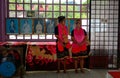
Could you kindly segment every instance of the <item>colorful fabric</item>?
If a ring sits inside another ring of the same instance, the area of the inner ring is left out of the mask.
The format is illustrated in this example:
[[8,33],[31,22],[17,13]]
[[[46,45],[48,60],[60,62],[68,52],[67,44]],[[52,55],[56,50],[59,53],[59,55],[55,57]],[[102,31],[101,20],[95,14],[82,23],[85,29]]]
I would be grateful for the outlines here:
[[62,26],[61,24],[58,24],[59,37],[62,41],[63,39],[63,42],[67,43],[68,41],[68,36],[67,38],[68,34],[68,31],[66,26]]
[[66,26],[62,26],[61,24],[58,24],[58,29],[59,33],[58,36],[61,41],[59,41],[57,42],[58,48],[59,51],[62,52],[64,51],[64,48],[63,43],[64,43],[66,48],[70,48],[71,47],[70,43],[68,39],[68,31]]
[[85,31],[81,28],[78,30],[76,27],[74,30],[74,36],[75,40],[79,43],[81,43],[85,37],[84,32]]
[[85,43],[82,45],[77,44],[80,43],[84,40],[85,36],[84,31],[81,27],[79,30],[76,28],[74,30],[74,39],[78,42],[76,43],[73,42],[72,47],[72,51],[73,53],[77,53],[82,51],[86,51],[87,50],[86,43]]
[[78,44],[74,43],[72,45],[72,53],[77,53],[82,51],[86,51],[87,49],[86,44],[84,44],[80,46]]

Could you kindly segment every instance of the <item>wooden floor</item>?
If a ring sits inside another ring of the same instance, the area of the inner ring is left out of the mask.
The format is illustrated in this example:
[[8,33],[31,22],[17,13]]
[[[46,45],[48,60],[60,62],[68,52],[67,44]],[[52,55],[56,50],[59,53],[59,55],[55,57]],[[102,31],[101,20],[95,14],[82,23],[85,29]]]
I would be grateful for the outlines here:
[[[67,73],[63,73],[62,69],[60,73],[56,73],[56,71],[41,71],[43,72],[39,71],[31,72],[27,72],[25,76],[24,74],[24,78],[106,78],[106,76],[107,70],[103,69],[92,69],[88,70],[85,70],[85,73],[81,73],[80,71],[77,73],[74,72],[74,70],[68,70]],[[16,77],[14,78],[18,78],[20,77]]]

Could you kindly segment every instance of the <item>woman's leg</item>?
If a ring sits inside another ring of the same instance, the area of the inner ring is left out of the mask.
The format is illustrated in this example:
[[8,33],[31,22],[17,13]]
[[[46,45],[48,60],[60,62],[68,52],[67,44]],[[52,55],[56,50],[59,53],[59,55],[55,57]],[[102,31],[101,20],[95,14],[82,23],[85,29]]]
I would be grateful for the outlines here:
[[66,73],[66,58],[63,59],[64,63],[64,73]]
[[66,48],[64,48],[64,60],[63,58],[64,66],[64,73],[66,73],[66,63],[69,56],[69,50]]
[[75,72],[78,73],[77,66],[78,62],[78,58],[76,57],[74,58],[75,68]]
[[84,58],[81,57],[80,60],[80,69],[83,74],[84,72],[83,68],[84,66]]
[[60,71],[60,64],[61,60],[62,59],[58,58],[57,63],[58,64],[57,73],[61,72]]

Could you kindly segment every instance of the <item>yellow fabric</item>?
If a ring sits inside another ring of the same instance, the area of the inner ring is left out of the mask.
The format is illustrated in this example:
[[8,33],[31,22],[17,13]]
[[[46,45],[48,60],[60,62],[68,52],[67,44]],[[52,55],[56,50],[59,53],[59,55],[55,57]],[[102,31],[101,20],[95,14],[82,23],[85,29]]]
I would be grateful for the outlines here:
[[32,51],[33,56],[36,56],[36,59],[38,59],[38,57],[41,53],[40,52],[39,46],[30,46],[30,47]]

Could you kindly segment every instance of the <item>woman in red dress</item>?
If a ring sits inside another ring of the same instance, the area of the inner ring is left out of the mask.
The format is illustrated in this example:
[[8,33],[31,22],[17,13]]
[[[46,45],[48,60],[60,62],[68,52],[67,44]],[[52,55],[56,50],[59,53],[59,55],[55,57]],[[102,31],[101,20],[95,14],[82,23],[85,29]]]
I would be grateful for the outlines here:
[[81,24],[81,19],[77,19],[76,21],[76,25],[75,29],[71,32],[71,38],[73,42],[72,45],[72,57],[74,58],[75,62],[75,70],[76,74],[78,71],[77,70],[77,65],[79,59],[80,61],[80,66],[81,72],[84,72],[83,68],[84,64],[84,56],[88,55],[87,54],[86,49],[87,51],[87,35],[84,29],[82,29]]
[[59,16],[58,18],[58,22],[59,22],[57,26],[55,28],[55,35],[57,39],[56,42],[56,49],[58,61],[58,73],[60,69],[60,61],[62,61],[63,59],[64,63],[64,73],[66,73],[66,60],[69,55],[69,48],[71,47],[68,39],[68,30],[66,25],[65,27],[65,17],[63,16]]

